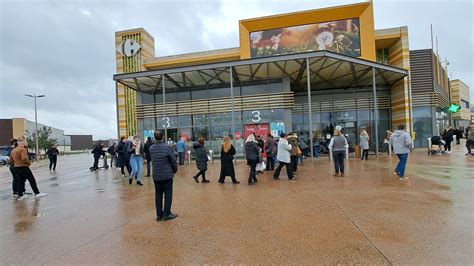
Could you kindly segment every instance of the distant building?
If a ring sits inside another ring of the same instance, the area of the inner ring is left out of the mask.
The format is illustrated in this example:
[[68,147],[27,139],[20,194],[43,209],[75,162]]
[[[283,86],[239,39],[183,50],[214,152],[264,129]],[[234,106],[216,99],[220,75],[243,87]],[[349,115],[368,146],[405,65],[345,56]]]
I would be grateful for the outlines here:
[[[27,131],[31,134],[35,132],[35,122],[22,118],[14,118],[10,119],[0,119],[0,146],[9,145],[10,140],[14,138],[18,138],[21,136],[25,136]],[[92,135],[74,135],[74,142],[70,135],[65,135],[64,130],[49,126],[38,123],[38,129],[45,127],[50,128],[52,132],[50,137],[56,139],[56,143],[60,146],[57,148],[61,151],[84,150],[92,146]],[[83,147],[76,143],[79,139],[83,140],[77,136],[81,136],[85,139],[90,139],[90,143],[88,147],[81,149],[75,149],[75,147]]]
[[460,106],[461,108],[459,112],[453,113],[452,119],[454,120],[454,125],[457,127],[464,127],[468,126],[471,122],[470,98],[470,94],[469,87],[459,79],[451,80],[451,99],[452,103]]
[[92,135],[67,135],[70,137],[71,141],[71,149],[72,151],[83,150],[92,149],[93,145],[93,139]]

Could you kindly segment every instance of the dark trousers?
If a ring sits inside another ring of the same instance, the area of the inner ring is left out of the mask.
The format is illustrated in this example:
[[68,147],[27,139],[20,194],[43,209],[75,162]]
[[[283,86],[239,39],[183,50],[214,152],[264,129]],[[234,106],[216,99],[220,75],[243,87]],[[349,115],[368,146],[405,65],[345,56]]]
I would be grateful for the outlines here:
[[298,156],[294,155],[292,155],[290,156],[292,167],[292,171],[296,172],[297,170],[297,162]]
[[286,166],[287,175],[289,179],[293,178],[292,164],[291,163],[287,163],[283,162],[280,161],[278,166],[274,173],[273,178],[279,178],[280,173],[283,166]]
[[53,169],[54,170],[55,170],[57,162],[57,158],[56,156],[54,157],[49,157],[50,164],[49,165],[49,170]]
[[19,194],[17,193],[18,189],[18,177],[15,171],[15,167],[14,166],[10,166],[9,168],[12,175],[12,188],[13,194]]
[[202,180],[206,180],[205,175],[207,170],[200,170],[195,176],[197,179],[201,174],[202,176]]
[[248,158],[247,162],[250,168],[249,176],[248,179],[248,183],[258,182],[256,181],[258,181],[256,177],[256,167],[258,163],[258,160],[249,160]]
[[471,147],[474,146],[474,141],[470,140],[467,140],[466,143],[466,147],[469,154],[471,154]]
[[179,160],[179,165],[184,165],[184,162],[185,152],[178,152]]
[[94,156],[94,161],[93,168],[98,168],[98,165],[100,157],[98,157]]
[[364,149],[362,153],[362,158],[360,159],[365,160],[363,159],[367,160],[368,158],[369,149]]
[[443,146],[445,146],[445,150],[447,151],[451,151],[451,142],[453,141],[446,141],[446,145]]
[[147,159],[146,161],[147,173],[147,174],[145,175],[150,176],[151,173],[150,170],[151,165],[152,161]]
[[25,190],[25,184],[26,180],[28,180],[32,189],[35,194],[39,194],[40,192],[37,186],[36,181],[29,167],[15,167],[15,172],[17,175],[17,188],[18,196],[22,197]]
[[456,144],[459,145],[460,143],[460,138],[462,137],[456,137]]
[[334,161],[335,169],[336,174],[340,174],[339,173],[343,174],[344,172],[344,163],[345,151],[333,151],[333,157]]
[[[154,180],[155,190],[155,201],[157,218],[169,216],[171,213],[172,200],[173,188],[173,179],[170,179],[166,180],[162,180],[158,181]],[[163,195],[164,197],[164,209],[163,206]]]
[[116,155],[111,155],[110,167],[114,166],[114,161],[115,163],[115,167],[117,164],[117,160]]
[[130,157],[126,158],[124,158],[124,163],[121,167],[121,172],[124,176],[125,175],[124,168],[125,166],[127,169],[129,175],[131,172]]
[[266,170],[274,170],[274,161],[273,156],[271,156],[267,155],[267,161]]

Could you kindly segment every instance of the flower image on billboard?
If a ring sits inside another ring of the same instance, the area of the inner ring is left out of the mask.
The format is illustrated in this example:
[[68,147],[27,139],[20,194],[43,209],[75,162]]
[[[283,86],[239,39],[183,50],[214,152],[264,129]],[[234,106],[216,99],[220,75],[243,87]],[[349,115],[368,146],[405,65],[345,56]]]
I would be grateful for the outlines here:
[[361,56],[360,45],[360,37],[359,18],[350,19],[319,23],[259,31],[250,33],[250,49],[252,58],[315,51],[325,50],[339,53],[350,56],[357,57]]

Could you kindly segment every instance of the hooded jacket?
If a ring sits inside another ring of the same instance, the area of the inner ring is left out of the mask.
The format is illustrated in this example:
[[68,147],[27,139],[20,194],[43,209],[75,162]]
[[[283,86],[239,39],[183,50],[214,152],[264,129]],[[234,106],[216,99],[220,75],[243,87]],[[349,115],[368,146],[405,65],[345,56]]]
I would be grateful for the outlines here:
[[207,170],[207,167],[208,157],[206,148],[202,144],[198,143],[194,144],[193,148],[195,151],[196,161],[196,165],[199,171],[205,170]]
[[409,134],[403,130],[397,130],[391,135],[390,142],[393,148],[394,153],[397,154],[405,154],[410,152],[410,149],[412,145],[412,140]]
[[255,142],[248,142],[246,143],[245,144],[245,155],[247,160],[251,160],[258,161],[259,159],[260,149]]

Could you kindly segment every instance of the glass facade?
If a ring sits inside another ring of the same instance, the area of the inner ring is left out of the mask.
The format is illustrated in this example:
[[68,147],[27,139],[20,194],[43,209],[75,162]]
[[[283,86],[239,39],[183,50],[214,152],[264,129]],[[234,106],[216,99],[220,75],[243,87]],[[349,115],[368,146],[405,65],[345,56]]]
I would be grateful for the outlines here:
[[[146,137],[155,129],[166,129],[168,138],[176,141],[181,137],[187,140],[188,148],[192,150],[192,142],[197,141],[199,137],[203,137],[206,141],[205,145],[208,150],[212,150],[215,156],[220,156],[220,148],[224,137],[229,135],[234,141],[238,157],[243,155],[244,140],[251,131],[255,131],[255,126],[260,129],[259,133],[270,133],[270,124],[275,123],[283,123],[287,128],[291,127],[291,109],[276,106],[273,101],[268,95],[276,95],[275,101],[280,101],[284,98],[278,97],[279,93],[290,93],[289,84],[285,84],[281,78],[276,80],[261,80],[246,84],[234,83],[233,91],[234,97],[234,116],[232,116],[232,110],[229,104],[231,100],[231,94],[230,87],[220,88],[202,87],[167,89],[165,94],[166,112],[162,112],[163,116],[138,119],[140,135]],[[163,98],[162,91],[157,91],[153,93],[141,93],[141,104],[163,104]],[[219,109],[207,108],[207,101],[214,101],[222,102],[226,106]],[[189,110],[179,109],[181,104],[188,106],[192,105]]]
[[[301,140],[310,145],[310,138],[313,138],[313,142],[319,143],[324,152],[327,152],[327,146],[335,128],[340,126],[348,141],[350,152],[354,151],[355,145],[359,143],[359,137],[361,130],[366,130],[370,137],[370,150],[375,153],[375,126],[373,104],[372,106],[373,97],[370,92],[365,93],[359,93],[348,97],[347,94],[338,94],[312,95],[312,126],[313,132],[309,135],[309,118],[307,110],[307,96],[297,97],[292,116],[292,125],[293,131],[297,132]],[[379,139],[379,150],[382,146],[385,131],[390,128],[390,112],[389,107],[385,104],[380,104],[378,109]],[[388,91],[380,91],[378,98],[388,97]],[[344,96],[346,98],[341,102],[341,100]]]

